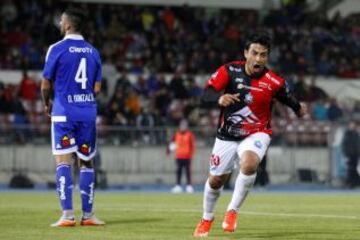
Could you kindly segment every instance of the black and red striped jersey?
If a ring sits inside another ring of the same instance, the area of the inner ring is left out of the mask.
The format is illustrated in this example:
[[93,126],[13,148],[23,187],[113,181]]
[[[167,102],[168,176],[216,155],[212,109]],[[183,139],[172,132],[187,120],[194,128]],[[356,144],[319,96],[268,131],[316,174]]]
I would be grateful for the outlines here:
[[245,62],[235,61],[221,66],[211,77],[207,83],[207,87],[212,87],[215,91],[220,92],[233,94],[240,93],[240,101],[227,107],[222,107],[217,131],[217,137],[224,140],[240,140],[251,134],[258,132],[263,132],[271,135],[272,131],[270,123],[271,119],[271,111],[273,99],[276,98],[296,111],[300,110],[300,104],[290,93],[285,80],[270,70],[265,68],[261,76],[257,78],[252,78],[245,73]]

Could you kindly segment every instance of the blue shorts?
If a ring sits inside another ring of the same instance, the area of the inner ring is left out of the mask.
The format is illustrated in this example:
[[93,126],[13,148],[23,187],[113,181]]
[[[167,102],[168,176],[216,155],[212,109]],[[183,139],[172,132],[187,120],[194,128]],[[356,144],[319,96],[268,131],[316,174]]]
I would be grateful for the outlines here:
[[60,119],[53,118],[51,127],[52,143],[52,151],[54,155],[62,155],[71,153],[76,152],[78,157],[83,160],[89,160],[95,156],[96,150],[96,125],[95,121],[67,122],[66,119]]

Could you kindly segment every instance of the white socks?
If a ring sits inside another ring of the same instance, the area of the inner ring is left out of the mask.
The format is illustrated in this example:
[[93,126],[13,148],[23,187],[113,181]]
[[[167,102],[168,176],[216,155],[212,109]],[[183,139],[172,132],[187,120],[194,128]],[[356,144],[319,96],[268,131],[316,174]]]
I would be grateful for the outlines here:
[[230,204],[228,206],[227,211],[232,210],[236,210],[234,211],[238,212],[242,204],[246,198],[255,181],[256,175],[256,173],[251,175],[245,175],[240,171],[235,183],[235,186]]
[[214,210],[217,200],[221,194],[222,188],[218,189],[212,189],[210,185],[209,184],[209,180],[207,180],[205,184],[204,194],[203,205],[203,219],[208,220],[212,220],[214,217]]
[[64,210],[63,213],[63,218],[70,219],[74,219],[74,211],[72,210]]

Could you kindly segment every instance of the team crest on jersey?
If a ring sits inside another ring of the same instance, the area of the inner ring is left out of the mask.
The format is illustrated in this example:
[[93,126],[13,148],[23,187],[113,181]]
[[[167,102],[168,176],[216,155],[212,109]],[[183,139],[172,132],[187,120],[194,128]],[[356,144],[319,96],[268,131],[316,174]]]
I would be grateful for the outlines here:
[[262,148],[262,144],[261,141],[258,140],[254,142],[254,144],[257,148],[261,149]]
[[70,138],[66,135],[64,135],[61,140],[61,145],[62,147],[66,147],[70,146]]
[[90,150],[90,148],[88,144],[82,144],[80,148],[80,152],[83,154],[89,154]]
[[244,101],[248,104],[252,103],[253,99],[253,97],[251,93],[247,93],[245,96],[245,97]]
[[236,68],[232,66],[229,66],[229,70],[232,71],[238,72],[242,72],[242,69],[240,68]]
[[243,89],[245,87],[244,84],[240,83],[237,85],[237,89]]

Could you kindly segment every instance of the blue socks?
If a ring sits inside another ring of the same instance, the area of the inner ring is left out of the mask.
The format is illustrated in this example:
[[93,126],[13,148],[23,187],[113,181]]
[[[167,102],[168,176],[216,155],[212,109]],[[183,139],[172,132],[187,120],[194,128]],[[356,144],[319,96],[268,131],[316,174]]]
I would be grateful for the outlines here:
[[94,169],[86,168],[81,168],[80,170],[79,183],[80,190],[82,203],[82,207],[83,213],[92,213],[92,209],[94,197],[95,178]]
[[72,192],[73,184],[72,179],[71,166],[66,164],[62,164],[57,166],[56,171],[56,179],[57,189],[59,196],[61,206],[63,210],[64,211],[69,210],[73,210],[72,201]]

